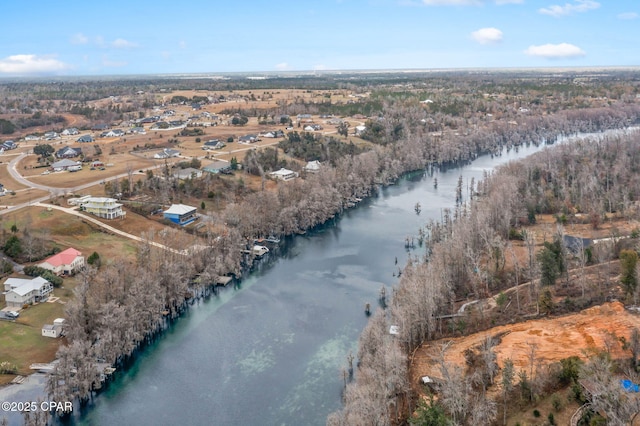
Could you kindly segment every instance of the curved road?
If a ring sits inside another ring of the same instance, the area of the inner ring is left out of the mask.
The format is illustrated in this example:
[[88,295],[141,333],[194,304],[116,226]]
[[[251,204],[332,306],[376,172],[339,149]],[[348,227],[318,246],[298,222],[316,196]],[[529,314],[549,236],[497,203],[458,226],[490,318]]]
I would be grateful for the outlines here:
[[[67,191],[70,192],[85,189],[100,183],[117,179],[127,177],[129,173],[124,173],[114,176],[93,181],[71,188],[64,188],[52,187],[40,184],[34,183],[23,177],[18,171],[16,167],[19,161],[26,157],[28,153],[22,153],[11,160],[7,168],[13,179],[30,188],[42,190],[49,192],[50,194],[32,200],[28,202],[19,204],[0,211],[0,215],[15,211],[28,206],[39,206],[59,210],[69,214],[76,215],[101,227],[115,234],[140,242],[145,242],[142,238],[117,229],[99,220],[88,215],[83,214],[74,209],[50,204],[44,204],[43,202],[50,198],[51,194]],[[161,244],[155,242],[149,241],[150,245],[180,254],[187,254]],[[156,165],[142,170],[147,170],[162,167],[162,165]]]

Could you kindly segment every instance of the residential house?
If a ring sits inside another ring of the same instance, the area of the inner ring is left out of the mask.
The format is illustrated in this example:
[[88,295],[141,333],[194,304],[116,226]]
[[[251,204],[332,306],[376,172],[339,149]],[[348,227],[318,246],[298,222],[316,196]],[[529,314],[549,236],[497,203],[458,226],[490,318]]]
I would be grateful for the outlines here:
[[359,125],[354,128],[354,133],[356,136],[360,136],[361,135],[365,132],[366,128],[366,126],[364,125]]
[[31,304],[42,301],[47,299],[49,295],[53,290],[53,287],[51,283],[42,277],[36,277],[31,279],[9,278],[5,281],[5,299],[8,307],[21,307],[26,304]]
[[173,204],[170,208],[163,212],[164,218],[169,220],[174,223],[184,226],[192,222],[197,219],[196,208],[197,207],[193,207],[181,204]]
[[52,140],[59,139],[60,137],[57,132],[52,131],[50,132],[46,132],[44,135],[44,139],[47,140]]
[[88,134],[80,136],[77,140],[77,142],[84,143],[89,143],[94,142],[94,139],[92,135]]
[[8,140],[4,142],[3,142],[2,146],[4,150],[10,150],[15,149],[17,148],[17,144],[12,140]]
[[276,130],[274,131],[269,131],[261,135],[262,137],[267,138],[283,138],[285,135],[283,131],[281,130]]
[[225,143],[217,139],[211,139],[213,140],[206,141],[203,145],[202,149],[205,150],[216,150],[224,148],[226,145]]
[[76,135],[80,134],[79,133],[79,130],[76,128],[67,128],[62,131],[61,134],[65,136]]
[[37,141],[41,139],[41,137],[36,135],[28,135],[24,137],[25,141]]
[[315,160],[314,161],[310,161],[304,166],[304,170],[309,173],[317,173],[320,169],[321,164],[319,161]]
[[321,125],[317,124],[313,124],[305,126],[303,130],[307,132],[310,132],[322,130],[323,128]]
[[278,180],[287,181],[294,179],[298,177],[298,173],[284,168],[281,168],[280,170],[272,172],[269,175],[273,178]]
[[104,131],[108,129],[109,129],[110,126],[108,124],[102,123],[101,124],[97,124],[92,127],[91,130],[96,131]]
[[112,137],[120,137],[124,135],[125,133],[123,130],[119,129],[113,129],[101,133],[100,136],[101,138]]
[[73,248],[69,248],[48,258],[43,262],[37,265],[38,266],[51,271],[58,275],[70,275],[75,273],[83,267],[85,263],[85,260],[81,252]]
[[147,117],[143,118],[138,121],[139,124],[151,124],[156,122],[161,118],[158,116],[153,116],[151,117]]
[[180,180],[200,178],[202,176],[203,172],[202,170],[197,169],[189,167],[189,168],[182,169],[178,169],[177,171],[173,173],[173,176]]
[[203,167],[203,171],[214,174],[224,173],[223,174],[229,173],[232,171],[230,162],[218,160],[220,161],[215,161],[208,165]]
[[253,134],[247,134],[249,135],[244,135],[239,137],[238,140],[239,143],[243,143],[247,144],[248,143],[252,143],[256,142],[260,140],[257,135]]
[[57,172],[61,171],[68,170],[72,168],[82,167],[80,162],[72,160],[65,158],[52,164],[51,167],[52,170]]
[[134,134],[138,134],[145,135],[146,133],[146,129],[145,131],[144,127],[136,126],[137,127],[133,127],[127,131],[129,132],[128,133]]
[[166,148],[160,152],[155,154],[154,157],[156,159],[165,159],[174,157],[178,157],[181,153],[179,151],[172,149]]
[[84,199],[79,203],[81,211],[86,211],[86,212],[105,219],[110,219],[125,218],[126,212],[122,210],[122,204],[118,203],[116,199],[104,197],[90,197]]
[[82,148],[74,148],[67,146],[66,146],[57,151],[55,154],[56,157],[61,159],[66,158],[73,158],[82,155]]

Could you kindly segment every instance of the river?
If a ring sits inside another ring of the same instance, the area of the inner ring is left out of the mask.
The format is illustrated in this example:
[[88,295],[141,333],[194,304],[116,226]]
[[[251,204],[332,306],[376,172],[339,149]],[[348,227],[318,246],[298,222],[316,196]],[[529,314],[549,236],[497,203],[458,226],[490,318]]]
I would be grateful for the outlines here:
[[[440,219],[442,209],[454,206],[456,184],[461,174],[466,187],[472,176],[477,182],[485,171],[513,159],[522,158],[542,148],[531,146],[505,152],[498,157],[482,156],[466,166],[434,174],[414,173],[402,179],[395,185],[383,188],[375,195],[318,230],[286,239],[273,249],[239,285],[221,289],[219,294],[196,304],[153,345],[145,349],[128,371],[120,372],[107,390],[96,397],[91,407],[69,423],[87,425],[324,425],[328,414],[341,407],[342,369],[351,350],[355,355],[358,336],[367,320],[363,307],[368,301],[375,309],[381,286],[390,294],[400,267],[406,263],[409,254],[405,248],[405,237],[414,235],[429,218]],[[414,207],[419,202],[422,208],[418,216]],[[434,188],[433,177],[438,178],[438,187]]]

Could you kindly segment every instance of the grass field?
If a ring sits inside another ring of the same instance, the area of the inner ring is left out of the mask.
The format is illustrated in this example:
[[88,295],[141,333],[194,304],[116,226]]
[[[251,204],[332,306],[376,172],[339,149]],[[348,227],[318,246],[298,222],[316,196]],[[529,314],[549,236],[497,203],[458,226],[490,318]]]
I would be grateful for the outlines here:
[[[55,354],[62,340],[44,337],[40,334],[43,324],[51,324],[55,318],[64,317],[64,304],[59,302],[50,303],[44,302],[30,307],[21,311],[20,316],[15,322],[9,321],[0,321],[0,340],[2,344],[0,348],[0,362],[7,361],[16,366],[20,375],[31,374],[29,367],[32,363],[47,363],[55,359]],[[12,380],[15,375],[0,375],[0,385],[5,384]],[[57,294],[70,293],[67,289],[55,289],[53,294],[57,297]]]
[[[48,210],[42,207],[32,206],[13,213],[9,213],[3,217],[2,227],[7,231],[15,224],[20,232],[25,226],[35,229],[46,229],[49,234],[49,238],[63,249],[72,247],[80,251],[87,257],[94,251],[98,252],[104,262],[136,253],[138,243],[123,237],[113,235],[103,232],[98,226],[84,221],[79,217],[70,215],[57,210]],[[104,221],[110,224],[116,221]]]

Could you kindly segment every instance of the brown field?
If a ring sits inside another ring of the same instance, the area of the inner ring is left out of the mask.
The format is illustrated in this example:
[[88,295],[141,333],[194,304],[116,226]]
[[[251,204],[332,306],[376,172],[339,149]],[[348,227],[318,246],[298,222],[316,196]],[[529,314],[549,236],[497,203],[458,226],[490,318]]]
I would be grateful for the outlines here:
[[4,197],[0,197],[0,208],[8,208],[11,206],[15,206],[24,203],[28,203],[34,200],[49,194],[47,191],[37,189],[28,189],[17,190],[16,195],[5,195]]
[[9,162],[13,157],[2,156],[2,164],[0,164],[0,181],[8,190],[12,190],[16,191],[18,190],[28,188],[24,185],[15,180],[11,175],[8,170],[8,166]]
[[[69,215],[57,210],[49,210],[42,207],[32,206],[13,213],[9,213],[3,217],[3,225],[6,230],[15,223],[19,230],[29,226],[34,229],[46,229],[49,234],[49,239],[64,248],[73,247],[80,251],[88,257],[94,250],[99,253],[105,263],[112,259],[117,259],[128,254],[136,253],[138,243],[123,237],[108,234],[102,231],[97,225],[84,221],[80,217]],[[111,225],[113,221],[104,221]]]

